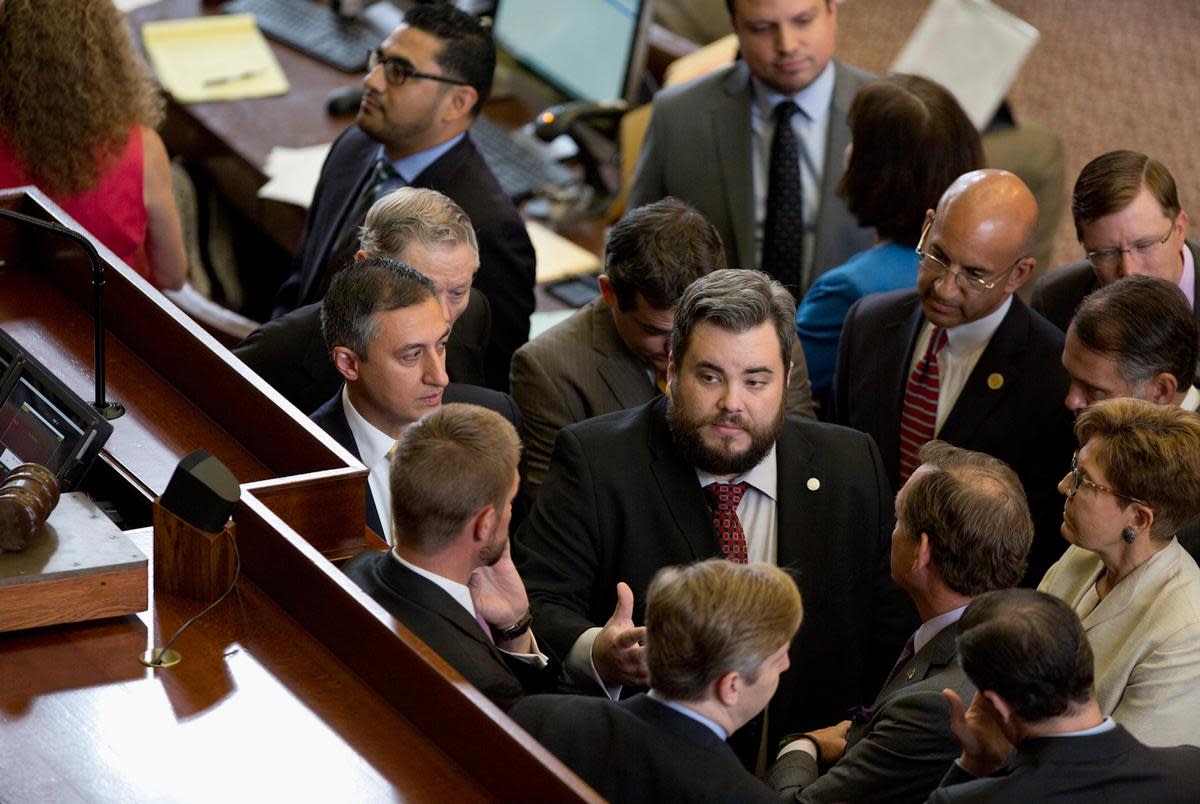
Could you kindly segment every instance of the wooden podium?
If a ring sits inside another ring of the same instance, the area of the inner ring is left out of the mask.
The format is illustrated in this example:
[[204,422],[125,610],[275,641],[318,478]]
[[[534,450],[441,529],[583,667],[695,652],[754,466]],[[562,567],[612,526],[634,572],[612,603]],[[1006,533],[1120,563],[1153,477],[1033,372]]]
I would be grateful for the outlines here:
[[[229,769],[252,765],[274,797],[311,797],[317,782],[342,790],[347,799],[599,801],[593,792],[332,565],[364,549],[366,469],[142,279],[96,242],[106,266],[107,395],[127,408],[85,483],[134,513],[125,527],[149,554],[150,509],[181,457],[200,447],[218,457],[241,482],[242,497],[233,517],[243,573],[237,593],[178,641],[184,662],[170,671],[141,669],[136,654],[161,642],[200,607],[162,591],[151,596],[152,613],[0,636],[0,727],[7,733],[0,772],[12,798],[89,798],[89,788],[121,801],[194,798]],[[91,268],[83,251],[59,238],[0,219],[0,326],[81,396],[92,399]],[[83,231],[75,222],[32,187],[0,191],[0,206]],[[244,740],[265,730],[281,743],[252,750]],[[195,752],[186,763],[165,749],[173,740]],[[225,796],[240,799],[237,774],[229,774]],[[169,786],[158,758],[172,768]]]

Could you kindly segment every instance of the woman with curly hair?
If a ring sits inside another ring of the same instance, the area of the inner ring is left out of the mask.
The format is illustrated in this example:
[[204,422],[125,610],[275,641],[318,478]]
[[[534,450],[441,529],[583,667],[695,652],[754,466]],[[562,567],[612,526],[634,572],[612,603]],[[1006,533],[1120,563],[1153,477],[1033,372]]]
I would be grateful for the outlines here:
[[172,195],[169,160],[164,144],[153,128],[162,119],[162,102],[143,62],[136,56],[121,15],[111,0],[0,0],[0,131],[0,188],[34,183],[113,252],[159,288],[182,288],[187,270],[180,223]]

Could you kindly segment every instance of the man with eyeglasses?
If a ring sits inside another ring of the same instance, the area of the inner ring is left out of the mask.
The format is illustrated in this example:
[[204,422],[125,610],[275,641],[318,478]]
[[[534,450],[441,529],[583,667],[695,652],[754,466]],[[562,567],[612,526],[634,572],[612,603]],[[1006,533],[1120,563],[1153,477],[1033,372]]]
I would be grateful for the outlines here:
[[491,90],[496,50],[490,33],[476,18],[447,3],[414,6],[401,25],[371,54],[357,121],[335,141],[323,167],[298,249],[293,274],[279,290],[274,317],[322,298],[333,274],[350,262],[357,248],[359,229],[372,202],[400,186],[426,187],[443,193],[463,208],[477,231],[480,263],[474,284],[489,301],[493,319],[484,365],[487,385],[507,391],[510,356],[528,337],[529,317],[534,308],[535,254],[522,220],[471,141],[468,131]]
[[1086,254],[1086,259],[1054,270],[1039,280],[1032,291],[1031,306],[1064,331],[1084,298],[1097,289],[1128,275],[1148,275],[1167,280],[1181,289],[1198,321],[1200,316],[1195,300],[1200,293],[1195,266],[1200,255],[1200,244],[1187,239],[1188,216],[1180,205],[1175,181],[1166,167],[1147,155],[1121,149],[1096,157],[1083,168],[1073,190],[1072,211],[1077,237]]
[[1006,462],[1017,472],[1028,496],[1036,533],[1024,583],[1035,583],[1064,550],[1060,536],[1061,504],[1055,489],[1061,466],[1066,465],[1074,445],[1070,416],[1062,405],[1069,383],[1060,361],[1064,335],[1014,295],[1036,266],[1031,251],[1037,223],[1037,204],[1027,186],[1011,173],[982,169],[962,175],[943,195],[936,210],[928,210],[919,248],[918,288],[868,296],[856,303],[847,315],[836,367],[831,415],[834,421],[869,433],[877,443],[894,488],[899,489],[916,468],[919,448],[934,437],[966,449],[987,453]]

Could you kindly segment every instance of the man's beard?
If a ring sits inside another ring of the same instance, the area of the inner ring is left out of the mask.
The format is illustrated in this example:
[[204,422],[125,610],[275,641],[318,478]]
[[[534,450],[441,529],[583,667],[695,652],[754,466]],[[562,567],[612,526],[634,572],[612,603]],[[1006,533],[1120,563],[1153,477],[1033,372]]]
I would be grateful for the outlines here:
[[[734,476],[743,474],[757,465],[770,451],[782,430],[785,414],[785,404],[782,398],[775,417],[765,425],[756,427],[739,414],[719,414],[706,419],[690,417],[673,399],[668,399],[667,420],[676,445],[691,464],[703,471],[716,476]],[[700,431],[702,427],[711,424],[732,424],[743,428],[751,437],[751,444],[742,452],[731,452],[728,448],[732,437],[721,438],[722,446],[714,448],[705,443]]]

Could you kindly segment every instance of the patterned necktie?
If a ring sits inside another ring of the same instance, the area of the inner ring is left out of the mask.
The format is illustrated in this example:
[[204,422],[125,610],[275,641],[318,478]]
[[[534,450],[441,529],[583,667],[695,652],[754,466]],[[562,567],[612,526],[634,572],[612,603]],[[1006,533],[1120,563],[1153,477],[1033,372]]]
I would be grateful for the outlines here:
[[355,200],[343,222],[335,247],[331,252],[331,259],[322,278],[319,298],[323,298],[324,294],[333,275],[347,264],[358,250],[360,238],[359,231],[371,206],[388,191],[403,185],[403,180],[395,170],[391,162],[381,155],[377,160],[361,191]]
[[937,356],[948,340],[947,330],[935,326],[931,333],[927,350],[909,377],[905,392],[900,421],[900,483],[903,484],[919,465],[917,454],[922,445],[934,438],[938,407],[940,384]]
[[901,670],[915,655],[915,633],[907,641],[896,663],[880,690],[886,689],[892,682]]
[[765,223],[764,224],[761,269],[785,285],[798,299],[803,265],[804,225],[803,196],[800,172],[799,143],[790,121],[799,108],[793,101],[783,101],[774,108],[775,128],[771,146]]
[[722,552],[725,558],[736,563],[744,564],[748,562],[747,546],[744,532],[737,514],[738,506],[748,485],[745,481],[736,483],[713,483],[704,487],[712,514],[714,527],[720,542]]

